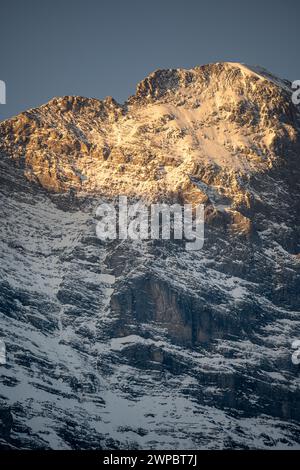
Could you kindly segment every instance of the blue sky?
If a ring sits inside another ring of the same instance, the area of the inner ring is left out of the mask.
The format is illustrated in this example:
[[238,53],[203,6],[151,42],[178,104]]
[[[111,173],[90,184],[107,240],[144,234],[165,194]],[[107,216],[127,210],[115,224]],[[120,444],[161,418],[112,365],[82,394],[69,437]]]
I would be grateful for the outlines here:
[[156,68],[185,68],[216,61],[236,61],[263,66],[279,76],[293,80],[300,79],[299,42],[300,1],[296,0],[202,0],[154,0],[150,1],[140,0],[59,0],[13,0],[1,2],[0,25],[0,79],[7,83],[7,105],[0,105],[0,120],[32,107],[40,105],[55,96],[68,95],[79,95],[100,98],[110,95],[121,102],[134,92],[137,83]]

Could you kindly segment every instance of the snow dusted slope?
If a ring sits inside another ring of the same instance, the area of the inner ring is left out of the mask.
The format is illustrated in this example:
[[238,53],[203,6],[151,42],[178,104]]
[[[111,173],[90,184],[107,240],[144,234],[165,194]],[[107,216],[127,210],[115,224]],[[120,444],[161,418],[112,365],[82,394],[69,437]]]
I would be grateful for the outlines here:
[[[77,97],[56,98],[48,104],[0,124],[0,194],[2,211],[0,281],[0,335],[7,345],[7,364],[0,366],[0,441],[3,448],[181,448],[300,448],[299,368],[291,362],[291,343],[300,337],[299,299],[299,116],[289,97],[288,84],[260,70],[227,63],[199,67],[190,71],[176,70],[156,71],[139,84],[135,95],[122,107],[109,98],[101,102]],[[150,200],[165,199],[205,202],[206,208],[206,239],[203,251],[188,253],[180,242],[100,242],[95,235],[95,210],[101,194],[110,197],[120,194],[145,197]]]

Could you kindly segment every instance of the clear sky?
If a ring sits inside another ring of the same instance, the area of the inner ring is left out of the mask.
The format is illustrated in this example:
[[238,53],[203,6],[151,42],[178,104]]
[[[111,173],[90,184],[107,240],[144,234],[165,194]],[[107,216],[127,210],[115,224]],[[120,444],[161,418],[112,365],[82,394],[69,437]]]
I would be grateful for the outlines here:
[[156,68],[187,68],[215,61],[234,61],[263,66],[279,76],[293,80],[300,79],[300,0],[292,0],[134,0],[0,0],[0,79],[7,83],[7,105],[0,105],[0,120],[32,107],[40,105],[55,96],[68,95],[79,95],[100,98],[110,95],[121,102],[134,92],[137,83]]

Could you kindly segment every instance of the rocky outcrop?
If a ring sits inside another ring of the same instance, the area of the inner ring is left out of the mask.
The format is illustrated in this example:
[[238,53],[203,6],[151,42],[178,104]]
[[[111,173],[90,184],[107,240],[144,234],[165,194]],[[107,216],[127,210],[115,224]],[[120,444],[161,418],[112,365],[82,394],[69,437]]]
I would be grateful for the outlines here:
[[[0,195],[2,212],[0,278],[0,338],[6,342],[7,362],[0,366],[0,448],[49,449],[115,449],[150,448],[154,449],[299,448],[299,368],[291,361],[291,343],[300,336],[299,300],[299,115],[290,98],[289,83],[272,76],[264,70],[226,63],[197,67],[191,70],[164,70],[154,72],[138,85],[136,94],[121,106],[111,98],[101,101],[78,97],[56,98],[44,105],[0,124]],[[111,202],[119,193],[143,199],[200,203],[205,205],[205,244],[200,252],[187,252],[182,241],[100,241],[96,236],[96,209],[100,198]]]

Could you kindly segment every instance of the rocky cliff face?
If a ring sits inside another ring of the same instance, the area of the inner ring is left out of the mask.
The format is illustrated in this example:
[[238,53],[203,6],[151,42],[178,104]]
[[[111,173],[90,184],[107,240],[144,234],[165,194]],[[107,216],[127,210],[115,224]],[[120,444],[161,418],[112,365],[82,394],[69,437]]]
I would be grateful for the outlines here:
[[[263,70],[225,62],[187,70],[156,71],[138,85],[136,94],[121,106],[110,98],[101,101],[78,97],[61,97],[0,124],[0,192],[2,208],[0,286],[1,311],[0,336],[7,344],[7,364],[0,366],[0,432],[2,448],[300,448],[300,414],[299,369],[291,362],[291,343],[300,337],[299,304],[299,199],[300,116],[292,102],[290,84],[274,77]],[[95,234],[95,211],[100,197],[110,200],[121,194],[150,201],[164,200],[205,204],[205,245],[200,252],[187,252],[180,242],[143,241],[101,242]]]

